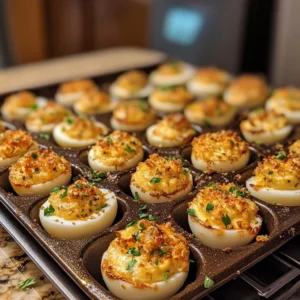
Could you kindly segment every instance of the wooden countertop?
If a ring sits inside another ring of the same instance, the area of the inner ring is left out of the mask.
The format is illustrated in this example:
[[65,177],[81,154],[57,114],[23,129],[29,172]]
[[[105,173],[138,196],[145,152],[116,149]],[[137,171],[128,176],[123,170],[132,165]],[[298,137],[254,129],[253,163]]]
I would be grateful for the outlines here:
[[162,62],[167,57],[162,53],[157,51],[131,47],[121,47],[119,48],[114,48],[81,54],[55,59],[35,63],[12,67],[0,70],[0,95],[18,90],[39,87],[45,85],[59,83],[67,80],[117,72],[125,69],[146,66]]

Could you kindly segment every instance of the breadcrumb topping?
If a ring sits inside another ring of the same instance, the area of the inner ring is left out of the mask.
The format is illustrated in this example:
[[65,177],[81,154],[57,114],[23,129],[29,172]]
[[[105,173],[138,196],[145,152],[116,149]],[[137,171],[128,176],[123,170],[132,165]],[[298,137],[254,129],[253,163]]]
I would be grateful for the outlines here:
[[289,148],[290,154],[296,155],[300,155],[300,140],[298,140],[294,142]]
[[184,65],[182,62],[178,61],[174,61],[170,62],[160,65],[157,70],[157,73],[161,75],[167,75],[167,76],[171,75],[175,75],[179,74],[183,71],[184,67]]
[[94,152],[94,159],[99,160],[104,164],[108,166],[115,166],[116,168],[121,167],[138,154],[142,149],[142,145],[140,141],[136,137],[125,132],[115,131],[108,136],[100,138],[97,142],[96,145],[92,148]]
[[71,172],[71,165],[65,158],[61,156],[61,157],[52,150],[48,148],[49,149],[40,149],[36,151],[32,151],[28,152],[22,157],[13,165],[9,168],[9,179],[14,185],[18,186],[29,187],[41,183],[45,183],[54,179],[62,174],[69,173]]
[[32,146],[37,143],[32,139],[32,136],[28,133],[24,131],[20,130],[12,131],[14,130],[7,130],[3,133],[0,133],[0,156],[3,160],[4,159],[10,158],[22,155],[28,151],[28,149],[32,147]]
[[256,233],[259,229],[259,226],[257,226],[258,208],[256,204],[248,198],[248,193],[246,189],[235,185],[232,183],[227,184],[211,183],[201,189],[192,202],[189,202],[188,207],[189,205],[188,213],[192,218],[206,227],[211,228],[223,229],[246,230]]
[[54,213],[55,216],[60,217],[66,220],[71,220],[86,219],[90,217],[93,213],[101,214],[101,211],[105,208],[106,196],[99,188],[88,182],[84,178],[80,178],[82,179],[77,180],[71,185],[67,187],[63,186],[59,188],[54,188],[51,192],[48,202],[52,205],[55,210]]
[[172,226],[170,222],[162,224],[158,224],[147,220],[140,220],[132,226],[128,226],[126,229],[116,232],[117,237],[110,244],[106,252],[106,256],[103,260],[102,266],[102,270],[110,278],[116,280],[122,280],[131,284],[136,287],[141,288],[147,287],[150,284],[167,280],[167,278],[171,278],[174,274],[182,272],[188,272],[189,268],[189,250],[187,242],[183,235],[179,234]]
[[288,88],[283,88],[274,90],[274,91],[271,98],[270,99],[272,105],[272,109],[276,111],[277,112],[282,112],[286,110],[291,111],[299,111],[300,109],[300,89],[293,87],[286,87]]
[[144,192],[149,192],[151,196],[154,196],[158,198],[161,196],[168,197],[179,192],[180,191],[186,189],[190,184],[191,179],[190,176],[190,171],[186,169],[182,166],[181,161],[175,158],[171,157],[162,157],[157,154],[153,154],[145,161],[139,163],[137,167],[136,172],[132,174],[131,183],[138,187]]
[[197,159],[201,159],[208,163],[213,163],[217,161],[237,161],[243,155],[249,152],[249,147],[247,143],[241,139],[241,138],[236,132],[223,130],[218,132],[213,133],[209,133],[203,134],[198,137],[194,138],[192,142],[192,155]]
[[14,114],[15,112],[21,108],[29,108],[33,107],[37,104],[36,100],[36,96],[32,93],[27,91],[23,91],[9,96],[5,99],[3,106],[10,114]]
[[0,121],[0,133],[4,132],[6,129],[6,128],[2,121]]
[[221,69],[211,66],[212,67],[199,68],[195,75],[195,79],[200,82],[209,83],[215,83],[224,87],[228,84],[230,78],[229,74],[225,71]]
[[182,104],[184,105],[190,102],[193,98],[193,96],[185,87],[181,86],[174,86],[169,87],[162,87],[157,89],[152,93],[151,97],[155,98],[155,100],[160,102],[167,103]]
[[145,72],[137,70],[132,70],[121,75],[117,78],[116,83],[117,86],[126,90],[130,92],[136,92],[146,87],[148,80],[147,74]]
[[83,79],[79,80],[75,80],[71,81],[61,84],[58,90],[58,93],[61,94],[73,93],[80,92],[86,92],[90,90],[97,89],[95,82],[89,79]]

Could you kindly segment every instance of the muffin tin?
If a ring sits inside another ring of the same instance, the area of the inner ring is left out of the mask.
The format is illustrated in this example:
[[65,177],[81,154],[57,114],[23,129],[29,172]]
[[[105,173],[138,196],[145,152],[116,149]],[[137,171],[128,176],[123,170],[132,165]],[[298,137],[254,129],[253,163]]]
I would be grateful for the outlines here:
[[[191,170],[194,180],[194,190],[184,198],[170,203],[154,204],[147,204],[147,213],[154,215],[159,223],[170,220],[178,232],[182,233],[189,241],[191,259],[196,263],[191,263],[188,277],[183,287],[170,299],[199,299],[226,282],[236,277],[242,272],[278,248],[300,232],[300,207],[292,207],[273,205],[253,199],[259,207],[263,220],[263,225],[259,235],[267,234],[270,240],[266,242],[259,242],[255,241],[248,245],[233,250],[229,249],[220,250],[207,247],[194,238],[188,226],[187,203],[193,199],[200,187],[204,186],[209,182],[214,181],[225,182],[232,181],[238,184],[243,184],[250,176],[258,161],[270,153],[275,153],[279,146],[268,147],[255,145],[251,146],[251,159],[246,167],[238,171],[225,174],[206,174],[194,168],[190,162],[191,144],[182,147],[159,149],[148,144],[144,132],[140,132],[136,135],[142,141],[145,152],[145,159],[152,153],[156,152],[165,156],[176,156],[182,159],[185,166]],[[125,171],[107,173],[103,180],[94,184],[100,187],[111,189],[116,193],[118,201],[118,211],[117,216],[112,226],[103,232],[92,237],[78,240],[58,240],[53,238],[41,227],[38,215],[39,209],[48,196],[26,197],[17,196],[13,190],[8,180],[8,168],[0,168],[0,200],[40,244],[58,263],[80,288],[92,299],[117,299],[107,290],[101,274],[100,265],[102,256],[109,244],[115,237],[114,231],[123,229],[131,220],[139,218],[139,208],[142,204],[134,199],[129,188],[130,175],[134,172],[135,168]],[[73,176],[81,175],[87,179],[91,178],[91,170],[87,163],[87,152],[89,147],[73,150],[59,147],[51,137],[49,141],[40,138],[39,134],[33,134],[34,139],[43,147],[52,147],[54,151],[65,156],[71,163]],[[93,78],[100,87],[107,91],[109,84],[120,74],[115,74]],[[50,98],[54,96],[57,86],[49,86],[34,90],[36,94]],[[294,141],[300,138],[300,125],[297,125],[288,139],[281,144],[284,149]],[[225,128],[235,130],[240,134],[238,122],[246,116],[242,111],[231,125]],[[205,275],[214,280],[215,284],[211,289],[205,289],[203,284]],[[94,116],[98,120],[109,126],[110,114]],[[9,128],[25,129],[22,123],[13,122],[5,124]],[[196,127],[198,136],[201,132],[214,131],[222,128],[202,128]],[[144,71],[149,72],[153,68],[145,68]]]

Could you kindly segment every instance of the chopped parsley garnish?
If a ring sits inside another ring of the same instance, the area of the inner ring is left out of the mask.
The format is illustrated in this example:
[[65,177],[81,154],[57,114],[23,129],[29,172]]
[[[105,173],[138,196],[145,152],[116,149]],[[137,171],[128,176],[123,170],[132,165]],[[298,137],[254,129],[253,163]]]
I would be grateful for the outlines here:
[[56,193],[61,189],[58,187],[54,188],[53,188],[50,193]]
[[50,136],[51,135],[42,133],[39,135],[40,137],[41,138],[48,141],[50,140]]
[[140,237],[140,231],[136,231],[133,235],[136,241],[141,242]]
[[191,259],[189,259],[190,264],[191,263],[195,263],[195,260]]
[[211,211],[214,209],[214,205],[210,203],[208,203],[206,207],[206,212],[210,212]]
[[169,271],[165,271],[163,274],[163,279],[165,282],[168,278]]
[[187,211],[190,216],[195,216],[196,214],[195,209],[188,209]]
[[89,180],[96,182],[99,182],[105,178],[106,178],[106,176],[104,172],[99,172],[92,170],[91,171],[89,176]]
[[214,282],[214,281],[207,276],[205,276],[204,283],[204,288],[208,289],[209,288],[213,287],[215,283]]
[[49,206],[45,208],[44,212],[44,216],[48,216],[46,217],[51,216],[53,215],[55,211],[54,207],[50,204]]
[[61,199],[65,198],[67,195],[67,189],[64,190],[64,191],[60,196]]
[[73,118],[69,117],[66,119],[66,121],[70,126],[73,122]]
[[34,285],[35,283],[36,285],[36,277],[30,277],[28,278],[19,284],[19,288],[23,290],[24,290]]
[[33,104],[30,108],[32,110],[37,110],[38,106],[37,104]]
[[215,190],[219,190],[219,187],[217,186],[213,186],[212,189]]
[[142,219],[149,219],[147,220],[152,221],[156,220],[156,217],[151,214],[145,213],[143,213],[138,216]]
[[285,152],[280,152],[275,156],[276,158],[277,159],[282,160],[286,158],[287,156]]
[[137,220],[133,219],[135,220],[133,220],[126,225],[125,228],[128,228],[133,226],[137,224]]
[[157,177],[153,177],[150,181],[150,183],[158,183],[162,181],[162,179]]
[[127,146],[123,149],[127,152],[130,153],[136,152],[136,150],[132,148],[128,145],[125,145]]
[[206,187],[210,187],[216,183],[214,182],[209,182],[206,186]]
[[145,204],[138,209],[141,211],[146,210],[147,209],[147,205]]
[[237,187],[235,186],[231,186],[228,191],[231,193],[233,193],[236,189],[237,191]]
[[158,259],[157,258],[154,262],[154,263],[157,267],[158,263]]
[[101,211],[102,210],[108,206],[109,205],[105,203],[105,204],[98,208],[97,207],[97,211]]
[[142,219],[145,218],[148,218],[148,213],[143,213],[138,216]]
[[107,140],[108,143],[112,143],[112,140],[110,136],[108,136],[106,140]]
[[146,228],[146,226],[142,223],[139,224],[140,230],[141,232],[145,230]]
[[236,144],[231,140],[229,140],[230,144],[233,146]]
[[183,174],[183,175],[187,175],[189,173],[188,169],[184,169]]
[[275,172],[271,170],[270,170],[268,173],[268,175],[271,175]]
[[127,255],[128,254],[135,256],[140,256],[141,254],[139,250],[134,247],[132,248],[131,248],[127,251]]
[[246,191],[237,190],[236,193],[236,197],[247,197],[248,192]]
[[126,269],[128,272],[133,272],[132,268],[133,268],[137,261],[134,259],[133,259],[127,264]]
[[83,184],[82,186],[82,183],[75,183],[75,186],[78,188],[82,188]]
[[38,156],[37,153],[33,152],[32,151],[31,156],[33,159],[37,159]]
[[227,214],[222,216],[222,221],[226,228],[227,228],[227,226],[231,224],[231,220],[229,216]]
[[203,122],[204,125],[208,127],[212,126],[211,125],[211,124],[206,118]]
[[148,220],[150,221],[152,221],[156,220],[156,217],[151,214],[148,216]]
[[140,198],[138,192],[135,192],[134,195],[134,199],[137,201],[139,201]]

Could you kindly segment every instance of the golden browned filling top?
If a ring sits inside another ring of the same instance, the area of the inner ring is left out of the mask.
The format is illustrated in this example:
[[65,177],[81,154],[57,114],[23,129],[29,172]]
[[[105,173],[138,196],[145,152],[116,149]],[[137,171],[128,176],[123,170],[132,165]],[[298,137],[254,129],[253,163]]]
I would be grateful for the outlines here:
[[300,140],[298,140],[294,142],[289,148],[290,153],[294,155],[300,155]]
[[32,93],[27,91],[23,91],[9,96],[5,99],[5,101],[3,105],[9,112],[13,113],[19,109],[22,108],[35,108],[37,103],[36,100],[36,96]]
[[260,162],[254,172],[255,178],[255,184],[252,185],[254,189],[258,189],[264,187],[268,187],[280,190],[300,190],[300,156],[296,155],[288,155],[284,152],[279,152],[275,155],[266,157],[262,162]]
[[68,187],[64,186],[59,187],[52,190],[48,201],[54,209],[54,215],[58,217],[62,218],[66,220],[74,220],[85,219],[90,218],[91,215],[96,213],[96,214],[100,215],[104,208],[107,207],[106,200],[106,193],[103,193],[99,188],[95,186],[91,183],[86,181],[85,179],[81,178]]
[[181,104],[185,105],[193,99],[193,96],[185,87],[181,86],[163,86],[155,90],[151,96],[151,97],[155,98],[155,100],[160,102],[167,103]]
[[42,183],[45,183],[54,179],[63,174],[70,173],[71,171],[71,165],[64,157],[60,156],[50,149],[38,149],[40,150],[27,152],[24,156],[19,159],[15,164],[10,167],[9,180],[18,186],[30,187],[30,186]]
[[133,70],[125,73],[121,75],[117,78],[116,83],[117,86],[126,90],[133,93],[138,91],[146,87],[148,80],[147,74],[145,72],[137,70]]
[[180,74],[183,70],[184,69],[184,65],[182,62],[178,61],[173,61],[171,62],[170,62],[160,65],[158,69],[157,68],[157,73],[161,75],[168,75],[166,76],[172,75],[176,75]]
[[192,155],[197,159],[201,159],[208,163],[212,162],[221,161],[237,161],[243,155],[249,152],[249,147],[247,143],[241,139],[241,137],[236,133],[232,131],[227,131],[223,130],[218,132],[213,133],[209,133],[203,134],[198,137],[194,138],[192,142]]
[[156,113],[154,109],[150,107],[148,103],[146,101],[142,100],[127,100],[119,103],[116,107],[113,112],[113,116],[118,122],[126,124],[137,125],[145,124],[146,125],[153,123],[154,120],[156,116]]
[[279,111],[283,109],[286,110],[300,110],[300,89],[293,87],[286,87],[288,88],[283,88],[274,90],[274,91],[271,98],[272,103],[272,107],[275,111]]
[[235,105],[244,104],[248,104],[247,101],[253,102],[254,104],[261,101],[266,99],[269,93],[269,89],[264,79],[259,76],[246,74],[239,77],[230,85],[228,89],[228,93],[230,93],[230,97],[232,102],[236,102]]
[[230,78],[229,74],[225,71],[215,67],[206,67],[198,69],[198,70],[195,75],[195,79],[200,82],[205,83],[215,83],[221,85],[225,87],[228,83]]
[[216,97],[211,97],[202,101],[196,101],[189,105],[187,109],[192,113],[197,116],[205,118],[206,117],[221,117],[225,115],[234,109],[232,106],[225,102],[220,98]]
[[63,121],[64,118],[72,114],[71,113],[71,112],[53,101],[49,101],[46,105],[42,107],[32,111],[29,115],[26,121],[28,125],[40,127],[44,125],[53,124],[58,124]]
[[288,121],[286,117],[273,111],[266,111],[262,109],[257,109],[255,110],[254,110],[249,114],[247,119],[241,122],[240,126],[243,131],[247,131],[253,133],[258,133],[260,134],[266,132],[270,132],[281,129],[286,126],[288,125]]
[[111,100],[108,94],[102,91],[98,90],[90,90],[81,97],[76,104],[80,111],[84,113],[91,113],[96,112],[102,109],[104,109],[111,105]]
[[181,140],[181,138],[184,143],[185,142],[190,139],[194,134],[195,136],[195,131],[192,126],[191,124],[182,114],[178,113],[173,113],[175,114],[170,114],[165,117],[165,118],[158,122],[153,131],[153,134],[160,137],[160,138],[170,140]]
[[143,150],[142,149],[142,145],[140,141],[136,137],[125,132],[115,131],[106,137],[103,137],[98,140],[96,144],[93,148],[94,155],[93,159],[99,160],[104,164],[108,166],[116,166],[116,168],[121,167]]
[[167,279],[180,272],[188,272],[189,268],[189,250],[187,242],[183,235],[176,232],[176,230],[172,227],[170,222],[161,224],[157,224],[155,221],[141,220],[137,222],[133,221],[127,225],[126,229],[116,232],[117,236],[110,244],[103,259],[102,270],[106,275],[112,279],[125,281],[132,284],[136,287],[141,288],[153,283],[166,281]]
[[105,134],[105,129],[92,120],[85,118],[81,117],[81,118],[76,117],[72,116],[74,117],[68,117],[64,122],[62,127],[62,131],[68,136],[73,139],[82,140],[95,139]]
[[28,149],[34,145],[35,143],[30,134],[21,130],[15,130],[17,131],[9,130],[4,131],[6,132],[0,133],[0,157],[3,159],[11,158],[14,157],[19,156],[23,154],[28,151]]
[[1,120],[0,123],[0,133],[4,132],[6,129],[6,128],[3,122]]
[[131,178],[131,183],[138,187],[144,192],[148,192],[152,196],[156,196],[158,199],[160,196],[169,197],[178,192],[185,189],[190,185],[191,181],[190,175],[190,171],[182,166],[181,161],[175,158],[171,157],[163,157],[156,154],[152,154],[147,160],[138,164],[136,171]]
[[248,194],[247,189],[236,186],[232,183],[227,184],[213,183],[209,183],[206,187],[202,188],[193,200],[193,201],[188,204],[189,207],[188,212],[191,217],[206,227],[211,228],[241,230],[246,230],[257,233],[259,227],[255,226],[257,221],[256,219],[258,215],[258,208],[256,204],[248,198]]
[[59,95],[60,94],[64,94],[82,92],[86,92],[90,90],[96,89],[97,87],[94,81],[89,79],[82,79],[80,80],[75,80],[71,81],[61,84],[58,90]]

